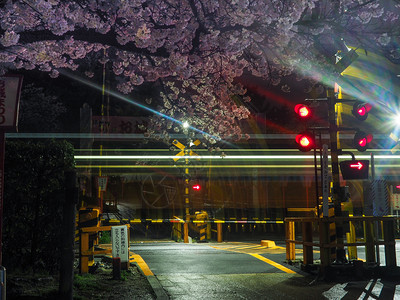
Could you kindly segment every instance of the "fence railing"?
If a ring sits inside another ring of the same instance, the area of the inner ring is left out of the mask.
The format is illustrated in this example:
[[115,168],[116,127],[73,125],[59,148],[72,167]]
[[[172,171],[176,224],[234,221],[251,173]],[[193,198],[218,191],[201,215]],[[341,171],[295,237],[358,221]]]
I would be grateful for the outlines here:
[[[386,266],[396,266],[395,231],[395,217],[366,217],[357,216],[353,217],[338,217],[316,218],[285,218],[286,240],[286,260],[296,260],[295,245],[298,244],[302,245],[303,254],[302,259],[304,265],[314,264],[314,253],[313,248],[318,247],[320,251],[321,266],[328,266],[335,260],[337,247],[347,249],[348,260],[357,260],[357,247],[361,246],[365,246],[365,262],[371,264],[371,263],[380,264],[380,256],[379,246],[384,245],[385,261]],[[336,233],[335,226],[338,222],[342,223],[344,228],[347,228],[346,233],[346,241],[339,245],[336,241]],[[296,233],[295,228],[301,226],[301,240],[296,240]],[[320,234],[313,234],[317,232]]]

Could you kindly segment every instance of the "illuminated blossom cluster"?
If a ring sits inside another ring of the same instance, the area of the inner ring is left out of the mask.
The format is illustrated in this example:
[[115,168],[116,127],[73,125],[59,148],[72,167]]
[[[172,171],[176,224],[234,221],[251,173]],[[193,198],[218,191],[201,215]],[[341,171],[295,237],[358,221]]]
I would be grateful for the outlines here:
[[[284,77],[294,73],[313,82],[333,73],[334,54],[342,47],[343,39],[347,44],[383,54],[397,64],[400,60],[399,37],[399,5],[397,1],[385,0],[370,1],[362,0],[229,0],[79,0],[75,1],[59,0],[10,0],[2,2],[0,10],[0,73],[12,69],[38,69],[56,77],[62,69],[66,69],[93,76],[93,61],[110,64],[113,71],[119,78],[117,89],[126,94],[132,93],[136,87],[146,82],[159,81],[163,88],[158,102],[163,103],[161,113],[180,119],[189,118],[192,125],[213,135],[224,137],[241,135],[237,121],[248,117],[249,112],[243,103],[250,100],[245,96],[246,91],[235,79],[246,73],[261,77],[271,84],[278,85]],[[178,131],[175,125],[155,117],[151,131]],[[282,85],[283,91],[290,92],[290,86]],[[239,96],[243,101],[234,101],[234,96]]]

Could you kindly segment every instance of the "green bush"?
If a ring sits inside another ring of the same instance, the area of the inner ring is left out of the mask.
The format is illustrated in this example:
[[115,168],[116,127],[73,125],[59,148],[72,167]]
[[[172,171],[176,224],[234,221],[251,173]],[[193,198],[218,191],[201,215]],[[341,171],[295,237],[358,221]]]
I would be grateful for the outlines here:
[[64,179],[64,172],[73,168],[74,164],[73,148],[71,144],[65,141],[46,140],[48,141],[6,141],[5,166],[3,239],[3,263],[9,271],[19,269],[36,271],[41,270],[52,272],[57,271],[59,266],[60,234],[62,219],[62,208],[65,200]]
[[99,245],[100,244],[110,244],[111,242],[111,232],[109,231],[104,231],[100,233]]

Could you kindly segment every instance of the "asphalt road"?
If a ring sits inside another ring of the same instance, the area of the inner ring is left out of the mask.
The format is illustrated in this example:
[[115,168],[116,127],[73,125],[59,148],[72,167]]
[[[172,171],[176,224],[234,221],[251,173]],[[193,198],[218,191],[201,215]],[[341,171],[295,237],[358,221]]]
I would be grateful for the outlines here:
[[173,299],[330,299],[400,299],[400,283],[398,286],[395,280],[389,280],[380,278],[357,280],[348,277],[339,282],[328,282],[320,280],[315,280],[316,276],[302,272],[299,268],[291,266],[285,263],[285,248],[281,246],[267,248],[255,243],[218,243],[188,244],[169,242],[151,242],[149,243],[136,243],[131,246],[131,250],[136,254],[135,260],[146,275],[155,280],[168,298]]

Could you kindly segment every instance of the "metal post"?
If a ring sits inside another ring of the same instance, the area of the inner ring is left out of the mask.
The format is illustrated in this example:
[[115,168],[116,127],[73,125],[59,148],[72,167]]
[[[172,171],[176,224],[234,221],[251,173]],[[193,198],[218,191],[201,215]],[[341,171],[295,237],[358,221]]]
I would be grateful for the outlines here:
[[[339,164],[338,159],[339,154],[337,142],[337,128],[335,110],[335,105],[336,101],[333,89],[328,89],[327,93],[328,101],[328,109],[329,129],[331,148],[331,157],[332,175],[333,185],[332,194],[332,198],[334,205],[334,212],[336,218],[342,216],[341,206],[340,191]],[[344,237],[343,221],[339,221],[335,220],[336,230],[336,238],[337,242],[336,253],[336,263],[342,264],[346,262],[344,246],[343,247],[344,242],[343,235]]]
[[328,222],[327,218],[323,218],[318,220],[319,228],[320,248],[320,253],[321,265],[322,267],[326,267],[331,264],[330,263],[330,250],[329,246],[330,242],[329,237],[329,226],[330,222]]
[[80,273],[83,274],[87,274],[89,270],[88,264],[89,262],[89,257],[87,254],[87,253],[89,249],[89,233],[87,232],[82,232],[81,230],[80,243]]
[[374,242],[374,231],[373,220],[367,218],[364,222],[364,230],[365,248],[366,260],[367,264],[372,264],[376,263],[375,257]]
[[295,260],[295,244],[292,242],[291,241],[295,240],[295,223],[292,221],[285,221],[286,231],[286,259],[289,260]]
[[304,265],[308,265],[313,264],[313,247],[310,243],[314,242],[313,241],[312,230],[312,222],[303,221],[302,224],[302,228],[303,248],[303,263]]
[[383,224],[383,231],[385,246],[385,262],[387,267],[397,266],[396,265],[396,251],[395,247],[396,245],[395,241],[394,226],[394,218],[390,218],[390,219],[384,221]]

